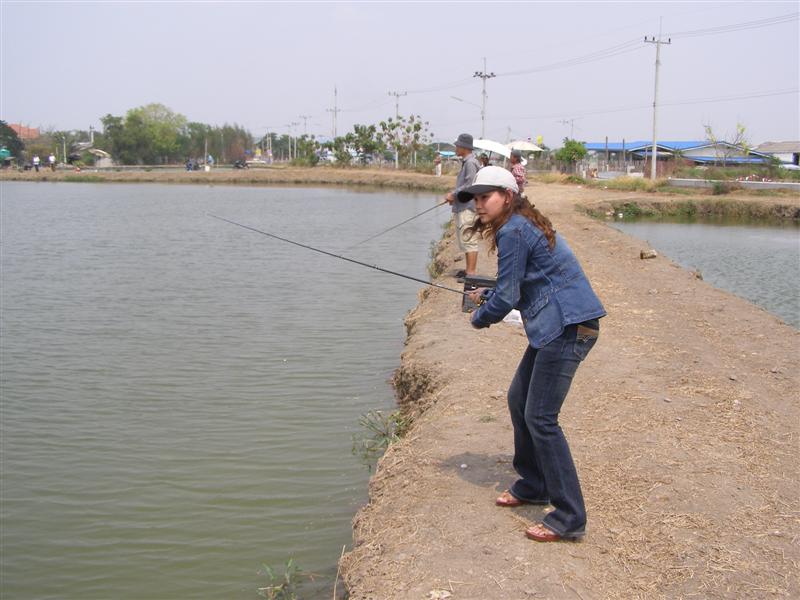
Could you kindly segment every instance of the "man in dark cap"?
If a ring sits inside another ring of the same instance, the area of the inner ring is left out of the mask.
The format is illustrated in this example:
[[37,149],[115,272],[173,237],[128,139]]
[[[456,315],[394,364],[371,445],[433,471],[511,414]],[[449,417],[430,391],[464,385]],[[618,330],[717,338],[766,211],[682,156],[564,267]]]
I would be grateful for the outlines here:
[[464,202],[457,201],[458,193],[473,184],[475,177],[482,166],[473,154],[473,136],[462,132],[454,143],[456,153],[462,161],[462,165],[457,177],[456,188],[446,196],[447,202],[451,204],[454,217],[457,238],[459,247],[465,254],[465,269],[457,274],[458,278],[476,274],[478,254],[478,236],[473,233],[465,233],[475,222],[477,215],[474,199]]

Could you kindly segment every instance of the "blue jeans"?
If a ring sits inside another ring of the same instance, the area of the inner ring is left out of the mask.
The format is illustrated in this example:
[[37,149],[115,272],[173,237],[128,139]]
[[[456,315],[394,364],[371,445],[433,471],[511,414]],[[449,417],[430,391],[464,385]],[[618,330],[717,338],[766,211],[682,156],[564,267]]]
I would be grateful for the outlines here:
[[563,537],[580,537],[585,533],[586,513],[577,473],[566,439],[558,422],[558,416],[579,364],[587,355],[596,342],[599,329],[599,322],[595,319],[579,325],[568,325],[560,336],[540,349],[528,346],[508,391],[508,401],[514,432],[514,452],[513,466],[520,477],[510,489],[511,494],[519,499],[535,503],[549,503],[556,509],[545,516],[543,524]]

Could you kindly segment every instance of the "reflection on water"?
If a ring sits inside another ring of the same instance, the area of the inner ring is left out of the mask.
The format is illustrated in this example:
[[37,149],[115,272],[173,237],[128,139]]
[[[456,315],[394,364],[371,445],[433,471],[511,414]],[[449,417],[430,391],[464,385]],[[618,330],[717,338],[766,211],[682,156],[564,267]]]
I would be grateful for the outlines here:
[[[305,570],[319,575],[319,593],[330,588],[342,545],[351,543],[351,516],[366,497],[367,470],[350,451],[360,413],[393,407],[393,393],[386,381],[398,363],[404,337],[403,316],[415,304],[418,284],[284,244],[205,216],[208,211],[296,240],[336,251],[432,206],[439,199],[426,194],[361,193],[339,190],[139,185],[2,184],[2,576],[2,598],[252,598],[265,580],[256,574],[263,562],[277,567],[291,557]],[[353,257],[425,279],[430,240],[438,238],[448,214],[445,207],[352,251]]]
[[717,287],[732,292],[764,308],[795,327],[800,328],[800,228],[795,224],[780,226],[775,225],[739,224],[722,221],[707,223],[679,223],[660,221],[620,221],[613,223],[614,227],[643,240],[684,267],[700,270],[704,280]]

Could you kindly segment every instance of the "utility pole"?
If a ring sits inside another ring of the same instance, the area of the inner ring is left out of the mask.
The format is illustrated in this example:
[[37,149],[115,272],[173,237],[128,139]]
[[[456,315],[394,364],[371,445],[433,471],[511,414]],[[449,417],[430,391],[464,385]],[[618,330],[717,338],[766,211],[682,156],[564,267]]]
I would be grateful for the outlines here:
[[662,26],[661,24],[663,19],[660,19],[659,34],[657,40],[654,36],[649,39],[646,35],[643,42],[648,43],[656,44],[655,75],[654,95],[653,106],[653,132],[651,162],[651,180],[655,181],[656,177],[657,149],[657,107],[659,80],[660,58],[660,48],[662,44],[671,44],[671,37],[664,42],[661,37]]
[[337,103],[338,99],[338,93],[336,85],[334,88],[334,107],[331,109],[326,109],[326,112],[332,112],[332,137],[335,139],[337,136],[337,114],[340,110]]
[[485,139],[485,121],[486,101],[487,97],[486,90],[486,80],[497,76],[494,72],[487,73],[486,66],[486,57],[483,58],[484,67],[483,71],[475,71],[473,77],[478,77],[482,79],[482,98],[481,119],[482,123],[481,134],[481,138]]
[[[399,122],[399,98],[407,95],[407,92],[402,92],[396,91],[394,92],[388,92],[388,95],[395,97],[396,107],[396,118]],[[399,169],[399,147],[397,143],[395,145],[395,169]]]
[[285,125],[288,132],[288,160],[291,161],[292,159],[292,138],[293,130],[294,122]]
[[574,139],[574,124],[575,118],[571,118],[569,119],[556,121],[559,123],[566,125],[566,124],[570,124],[570,139]]
[[399,119],[399,98],[407,95],[407,91],[401,92],[396,91],[392,92],[388,92],[388,95],[393,96],[395,97],[396,105],[396,118]]
[[[297,136],[294,136],[294,158],[297,159]],[[298,126],[300,122],[292,122],[292,127]],[[291,144],[291,139],[290,142]]]
[[307,135],[307,120],[312,117],[309,115],[299,115],[299,118],[303,119],[304,127],[304,135]]

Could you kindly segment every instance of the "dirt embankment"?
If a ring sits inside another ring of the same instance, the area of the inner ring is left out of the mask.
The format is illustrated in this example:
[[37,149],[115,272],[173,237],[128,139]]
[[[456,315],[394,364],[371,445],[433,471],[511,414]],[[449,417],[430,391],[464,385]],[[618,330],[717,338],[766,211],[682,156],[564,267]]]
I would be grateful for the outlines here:
[[578,207],[591,216],[602,217],[608,214],[622,214],[626,217],[730,218],[748,220],[785,221],[800,221],[800,205],[797,201],[797,195],[784,192],[769,192],[761,196],[751,193],[735,193],[722,196],[718,196],[708,193],[699,195],[695,193],[682,198],[668,195],[652,195],[644,196],[640,193],[630,192],[622,194],[618,193],[590,201],[582,202]]
[[[370,501],[354,519],[354,548],[342,559],[342,574],[354,600],[368,599],[677,598],[800,598],[800,481],[797,460],[800,436],[800,332],[748,302],[716,289],[665,259],[639,260],[644,244],[576,211],[574,205],[613,201],[622,194],[562,186],[532,185],[530,195],[574,248],[609,313],[602,321],[600,341],[579,371],[561,416],[580,473],[589,516],[587,537],[580,543],[538,544],[525,538],[524,529],[542,516],[540,507],[496,508],[493,499],[512,482],[512,435],[504,393],[527,343],[522,331],[509,323],[473,331],[454,294],[432,288],[407,319],[409,335],[397,379],[401,406],[418,415],[409,433],[382,457],[370,486]],[[447,266],[442,283],[456,285],[451,273],[463,263],[456,262],[452,240],[447,240],[440,256]],[[492,275],[496,265],[482,250],[478,270]]]
[[279,166],[274,168],[228,169],[214,169],[209,172],[172,169],[110,170],[95,170],[88,168],[79,172],[67,170],[27,172],[7,171],[0,172],[0,181],[50,181],[100,183],[166,183],[189,184],[246,185],[339,185],[353,187],[373,187],[403,190],[421,190],[443,192],[452,189],[455,179],[453,175],[440,177],[405,171],[366,169],[341,169],[329,167],[301,168]]

